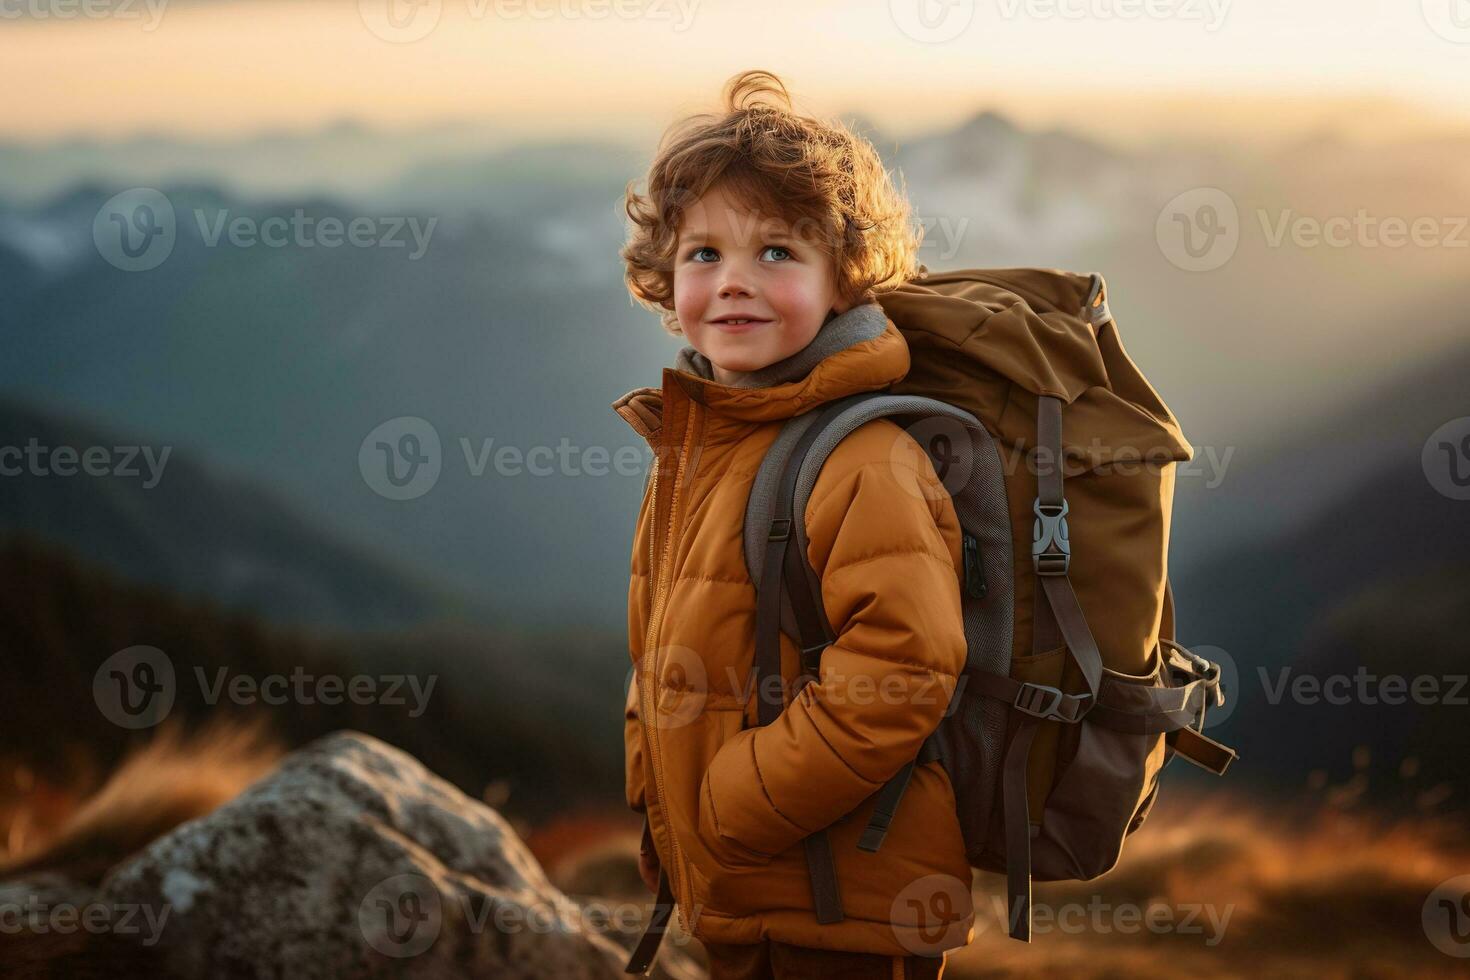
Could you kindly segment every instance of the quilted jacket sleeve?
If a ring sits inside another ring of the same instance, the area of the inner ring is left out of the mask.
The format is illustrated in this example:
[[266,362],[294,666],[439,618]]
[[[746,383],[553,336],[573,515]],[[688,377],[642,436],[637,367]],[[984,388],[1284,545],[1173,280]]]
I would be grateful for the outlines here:
[[945,713],[966,656],[960,601],[960,530],[951,500],[919,446],[895,424],[882,419],[861,427],[842,441],[824,466],[807,507],[808,557],[821,577],[823,602],[837,640],[822,653],[819,682],[808,684],[772,725],[744,730],[720,747],[711,762],[703,789],[719,841],[733,854],[769,858],[848,814],[914,756]]

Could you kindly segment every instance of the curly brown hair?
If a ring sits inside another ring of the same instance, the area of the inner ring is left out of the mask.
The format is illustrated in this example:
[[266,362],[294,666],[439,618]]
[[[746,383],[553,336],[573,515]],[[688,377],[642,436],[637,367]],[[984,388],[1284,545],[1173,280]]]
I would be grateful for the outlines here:
[[629,238],[619,253],[626,263],[625,280],[633,299],[659,315],[666,331],[681,335],[674,306],[674,255],[683,212],[717,184],[760,214],[779,216],[834,259],[839,296],[853,304],[871,301],[878,293],[895,287],[918,273],[917,253],[923,229],[914,224],[906,194],[894,186],[872,144],[843,125],[795,114],[787,88],[774,73],[751,69],[734,76],[724,85],[724,114],[698,114],[677,122],[666,131],[646,176],[647,192],[638,193],[635,179],[626,186],[625,209],[630,220]]

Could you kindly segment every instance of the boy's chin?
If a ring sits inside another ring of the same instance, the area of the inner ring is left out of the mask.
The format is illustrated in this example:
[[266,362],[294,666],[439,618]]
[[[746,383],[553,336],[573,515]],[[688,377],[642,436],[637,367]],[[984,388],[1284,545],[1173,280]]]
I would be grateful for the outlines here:
[[709,357],[711,364],[727,372],[744,374],[760,370],[777,361],[781,357],[768,357],[752,352],[716,352]]
[[730,360],[710,361],[711,364],[734,375],[747,375],[754,370],[759,370],[763,367],[768,367],[777,361],[769,360],[753,359],[755,360]]

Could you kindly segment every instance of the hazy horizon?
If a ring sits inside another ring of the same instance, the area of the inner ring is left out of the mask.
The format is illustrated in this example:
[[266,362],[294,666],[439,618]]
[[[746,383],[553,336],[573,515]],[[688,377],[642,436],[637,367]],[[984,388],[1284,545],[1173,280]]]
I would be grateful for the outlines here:
[[[989,107],[1031,128],[1062,127],[1124,143],[1215,134],[1234,140],[1279,140],[1326,130],[1368,140],[1469,128],[1470,29],[1435,14],[1437,0],[1387,13],[1374,4],[1309,0],[1286,9],[1237,8],[1232,0],[1154,0],[1162,15],[1123,16],[1128,0],[958,0],[927,21],[904,0],[853,5],[821,0],[793,9],[768,0],[630,0],[618,5],[582,0],[429,0],[385,21],[387,0],[327,0],[289,5],[272,0],[139,0],[107,17],[44,15],[49,0],[33,0],[6,13],[0,58],[22,82],[0,129],[0,139],[33,143],[82,138],[127,139],[143,133],[190,139],[315,130],[347,119],[378,130],[480,126],[517,141],[586,136],[648,141],[675,117],[714,107],[724,80],[747,67],[769,68],[787,80],[801,110],[821,115],[863,114],[896,138],[945,127]],[[833,44],[813,49],[812,32],[833,38]],[[875,57],[871,70],[855,70],[854,58]]]

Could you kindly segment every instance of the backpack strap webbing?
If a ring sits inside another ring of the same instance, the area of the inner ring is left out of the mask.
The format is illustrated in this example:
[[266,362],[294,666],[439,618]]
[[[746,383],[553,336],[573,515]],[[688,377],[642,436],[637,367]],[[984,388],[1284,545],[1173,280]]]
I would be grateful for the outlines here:
[[[876,418],[946,418],[972,432],[985,432],[978,419],[953,405],[917,396],[867,392],[841,399],[808,414],[791,419],[771,447],[753,485],[745,535],[747,564],[758,591],[755,665],[757,690],[765,691],[772,675],[780,675],[779,631],[792,636],[801,652],[801,673],[794,691],[818,677],[821,651],[834,640],[822,603],[820,579],[805,556],[804,504],[823,463],[845,435]],[[876,791],[869,821],[856,846],[870,853],[880,849],[916,767],[944,758],[941,730],[937,729],[925,739],[916,755]],[[826,913],[841,921],[840,903],[826,835],[806,841],[819,922]],[[1005,636],[988,644],[1009,653],[1010,607],[989,611],[981,627]],[[967,587],[984,576],[979,540],[971,540],[967,560],[975,566],[966,570]],[[761,725],[775,719],[783,706],[765,696],[759,702]],[[985,502],[976,497],[973,515],[956,499],[961,519],[985,522]],[[1009,592],[1002,586],[973,595],[970,601],[985,599],[991,590],[1003,600]],[[1003,722],[997,717],[994,735],[998,751],[1003,734]],[[1003,491],[994,504],[1004,517]],[[998,533],[1009,543],[1009,529],[1003,525]],[[977,464],[974,472],[982,478],[987,471]],[[995,543],[996,556],[1009,552]],[[999,455],[994,460],[998,487]]]
[[[767,691],[768,677],[780,678],[780,605],[783,591],[788,594],[799,635],[801,674],[793,694],[818,674],[821,651],[834,640],[822,605],[818,582],[815,587],[804,556],[800,553],[794,528],[794,500],[800,465],[818,434],[846,405],[829,406],[801,435],[780,473],[764,552],[761,581],[758,597],[755,645],[755,688],[759,724],[763,726],[777,721],[784,706],[784,695]],[[815,915],[820,924],[833,924],[844,919],[830,842],[824,829],[804,838]]]
[[1215,775],[1222,775],[1238,757],[1236,751],[1203,733],[1208,708],[1222,706],[1226,695],[1219,666],[1189,651],[1171,639],[1161,637],[1162,668],[1173,676],[1175,684],[1145,689],[1130,684],[1131,692],[1127,697],[1115,697],[1111,685],[1106,681],[1096,703],[1088,714],[1088,721],[1116,731],[1133,734],[1165,734],[1165,740],[1172,753]]
[[1071,556],[1063,488],[1062,399],[1042,394],[1037,406],[1038,494],[1035,502],[1032,556],[1036,585],[1033,601],[1033,653],[1042,653],[1064,643],[1080,670],[1087,687],[1086,694],[1068,695],[1054,687],[998,678],[982,681],[981,694],[1006,699],[1012,707],[1010,738],[1002,766],[1003,819],[1005,828],[1008,905],[1011,937],[1029,943],[1031,928],[1031,835],[1027,780],[1030,751],[1042,720],[1076,723],[1095,705],[1102,678],[1102,659],[1068,576]]
[[914,771],[916,767],[942,758],[938,733],[929,735],[924,741],[916,758],[905,764],[877,793],[874,807],[869,822],[857,844],[859,848],[870,853],[879,850]]
[[[786,464],[798,470],[791,516],[797,542],[785,566],[786,605],[781,611],[781,629],[810,653],[811,643],[802,640],[793,613],[798,604],[810,604],[816,611],[823,607],[820,580],[806,559],[800,514],[822,465],[846,434],[885,416],[907,429],[912,420],[945,420],[969,432],[982,433],[993,459],[996,487],[990,498],[983,497],[987,464],[976,455],[965,455],[961,471],[970,475],[956,505],[964,538],[964,589],[967,605],[992,596],[986,585],[983,564],[989,561],[1000,579],[1009,580],[1008,561],[1003,568],[994,555],[1010,555],[1010,530],[1004,526],[991,546],[995,553],[982,552],[979,537],[962,526],[967,520],[977,526],[986,525],[986,507],[996,508],[1004,520],[1004,489],[1000,479],[1000,458],[978,418],[955,406],[928,398],[877,391],[854,395],[790,420],[770,449],[751,490],[745,533],[746,557],[764,551],[767,531],[777,516],[774,503]],[[867,825],[856,845],[865,852],[876,852],[881,847],[916,767],[945,759],[941,728],[920,743],[919,751],[877,790]],[[984,617],[966,610],[966,645],[1004,650],[1004,663],[1010,663],[1010,607],[1000,608],[1009,591],[999,585]],[[746,560],[758,592],[764,592],[764,562]],[[998,752],[1004,737],[1004,719],[996,716],[994,737]],[[765,667],[757,657],[757,672],[775,670],[774,649],[769,650]],[[819,671],[819,657],[803,664],[803,677]],[[819,611],[812,617],[825,625],[827,617]],[[985,631],[984,636],[971,636],[972,628]],[[980,447],[966,453],[984,453]]]
[[648,926],[624,968],[624,973],[636,975],[647,975],[651,969],[674,909],[674,899],[671,885],[666,868],[660,867],[658,890]]

